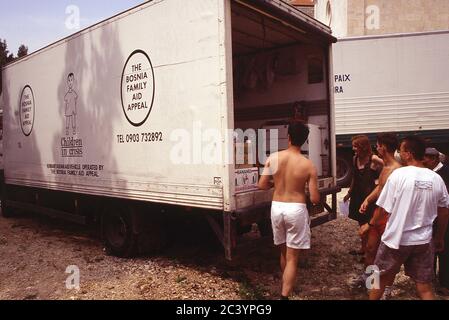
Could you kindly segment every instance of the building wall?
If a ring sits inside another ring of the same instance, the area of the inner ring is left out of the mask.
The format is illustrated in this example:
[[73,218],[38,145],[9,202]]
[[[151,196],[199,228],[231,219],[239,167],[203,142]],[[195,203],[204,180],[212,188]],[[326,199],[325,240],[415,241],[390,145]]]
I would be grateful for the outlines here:
[[347,35],[348,25],[348,0],[315,0],[315,18],[318,20],[331,27],[334,36],[339,37],[344,37]]
[[[332,27],[335,36],[340,37],[360,36],[369,35],[379,35],[397,33],[421,32],[441,30],[449,30],[449,0],[315,0],[315,17],[322,22]],[[329,22],[326,12],[326,8],[330,3],[332,20]]]
[[306,14],[312,17],[316,16],[315,15],[314,10],[315,12],[314,1],[315,0],[287,0],[288,3],[294,6]]

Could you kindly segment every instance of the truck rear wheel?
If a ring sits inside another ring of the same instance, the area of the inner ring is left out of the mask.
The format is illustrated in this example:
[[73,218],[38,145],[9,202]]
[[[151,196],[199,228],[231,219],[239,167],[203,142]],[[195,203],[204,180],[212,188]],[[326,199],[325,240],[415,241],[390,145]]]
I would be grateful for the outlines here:
[[137,252],[138,236],[134,229],[132,214],[126,212],[121,208],[109,208],[102,214],[102,238],[103,238],[107,254],[125,258],[134,256]]
[[1,204],[1,215],[5,218],[11,218],[15,216],[15,212],[14,209],[5,205],[5,202],[2,197]]
[[164,221],[156,212],[146,212],[152,210],[130,204],[122,205],[118,204],[110,207],[102,214],[102,236],[105,246],[107,254],[120,257],[127,258],[142,254],[153,254],[161,251],[167,245],[167,236]]

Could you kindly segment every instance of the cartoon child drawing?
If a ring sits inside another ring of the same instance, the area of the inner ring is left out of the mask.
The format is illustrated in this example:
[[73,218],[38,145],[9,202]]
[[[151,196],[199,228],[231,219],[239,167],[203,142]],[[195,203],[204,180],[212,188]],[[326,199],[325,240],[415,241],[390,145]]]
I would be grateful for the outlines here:
[[78,95],[73,89],[75,78],[74,73],[69,73],[67,80],[69,89],[64,98],[65,106],[66,128],[66,135],[69,135],[70,123],[73,131],[73,135],[76,135],[76,120],[77,110],[76,108]]

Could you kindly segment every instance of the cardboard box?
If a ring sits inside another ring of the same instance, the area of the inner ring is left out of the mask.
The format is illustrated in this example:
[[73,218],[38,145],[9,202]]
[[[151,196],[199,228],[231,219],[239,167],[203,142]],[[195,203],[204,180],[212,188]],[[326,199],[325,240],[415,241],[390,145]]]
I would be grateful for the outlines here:
[[257,167],[252,167],[254,168],[236,169],[235,174],[236,190],[235,188],[236,193],[239,193],[251,191],[258,190],[259,170]]
[[[253,168],[256,164],[257,160],[257,156],[256,149],[252,150],[253,146],[251,142],[246,142],[244,143],[234,143],[235,151],[235,157],[234,161],[236,169],[244,169]],[[253,152],[252,156],[250,156],[249,152]]]

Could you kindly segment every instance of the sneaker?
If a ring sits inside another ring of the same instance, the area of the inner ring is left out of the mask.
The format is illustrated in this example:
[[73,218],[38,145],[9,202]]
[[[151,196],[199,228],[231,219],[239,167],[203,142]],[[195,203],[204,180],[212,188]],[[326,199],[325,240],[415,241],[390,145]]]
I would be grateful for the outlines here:
[[368,279],[368,275],[364,273],[363,274],[357,277],[350,280],[349,285],[352,289],[357,289],[366,288],[366,280]]
[[392,296],[392,294],[393,288],[389,286],[388,285],[385,289],[383,294],[380,300],[391,300]]
[[449,289],[444,287],[441,287],[437,289],[437,294],[441,296],[445,296],[445,297],[449,296]]

